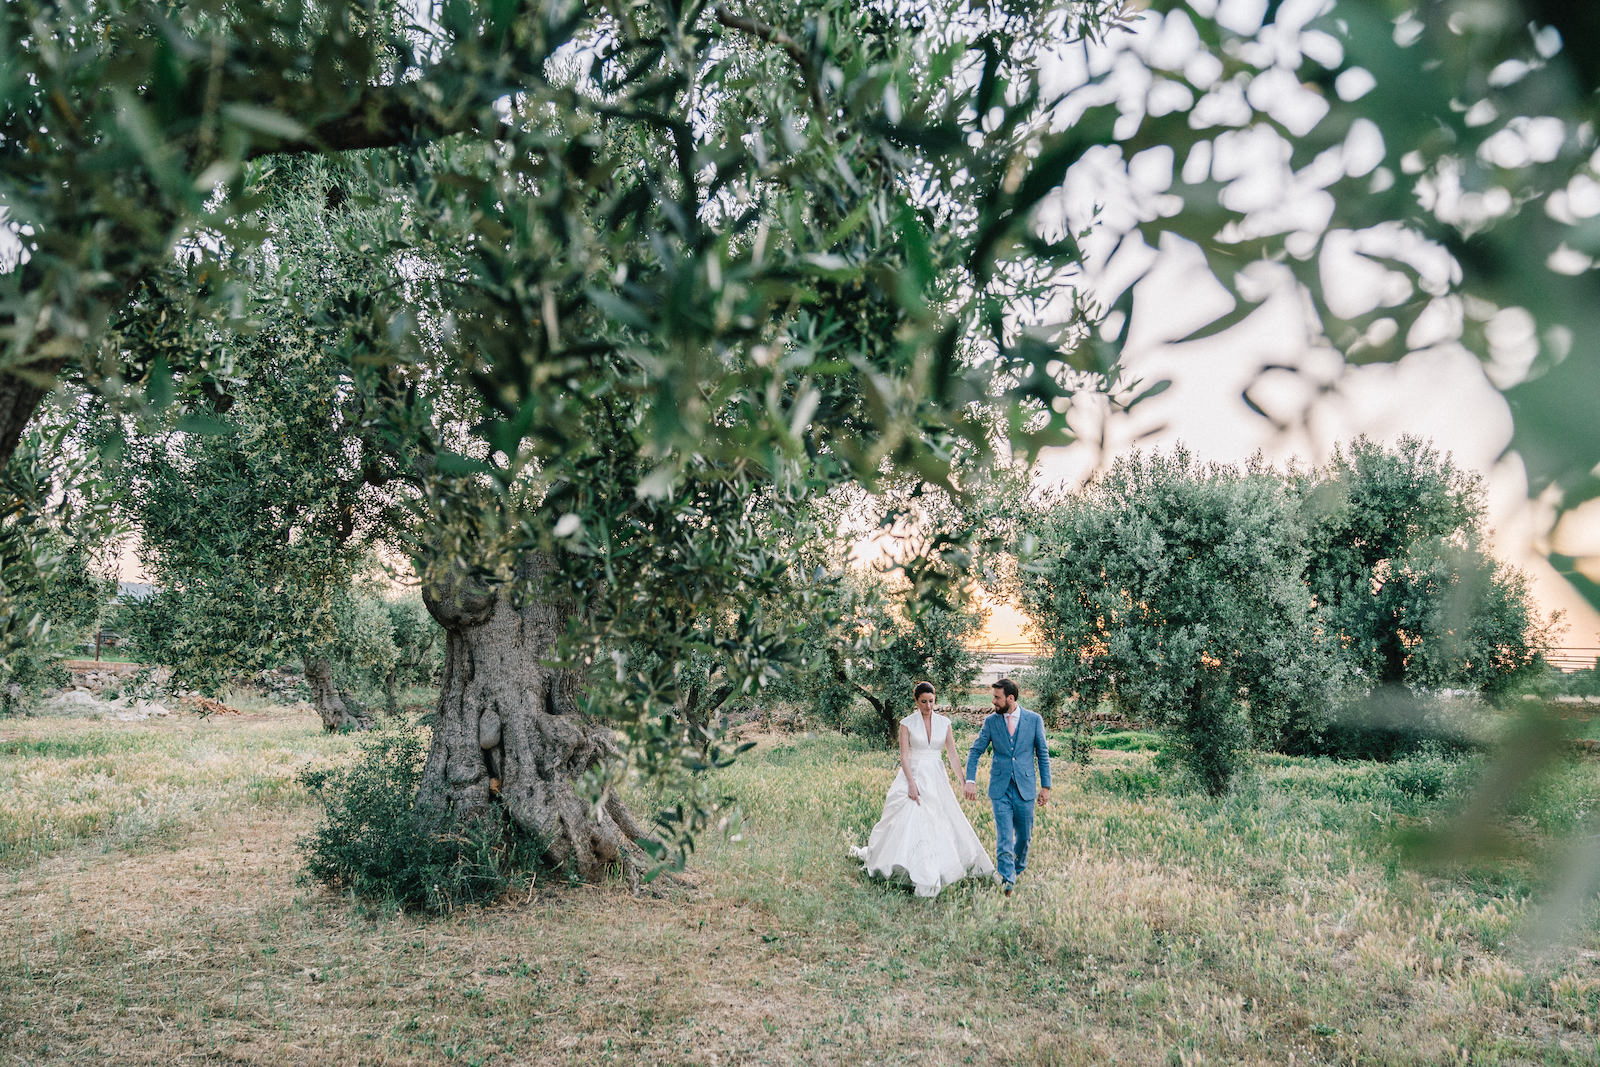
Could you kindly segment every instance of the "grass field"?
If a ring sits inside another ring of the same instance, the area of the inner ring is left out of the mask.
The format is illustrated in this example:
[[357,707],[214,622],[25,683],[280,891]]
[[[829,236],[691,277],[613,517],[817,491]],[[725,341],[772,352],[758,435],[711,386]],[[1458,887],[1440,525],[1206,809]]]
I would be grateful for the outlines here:
[[[0,1061],[20,1063],[930,1063],[1600,1063],[1600,935],[1591,911],[1562,954],[1534,964],[1516,937],[1533,908],[1551,837],[1577,828],[1600,803],[1596,764],[1566,766],[1508,817],[1523,852],[1505,865],[1423,876],[1399,864],[1390,831],[1423,823],[1465,784],[1469,769],[1432,756],[1383,767],[1268,758],[1235,795],[1213,803],[1155,770],[1149,735],[1125,735],[1087,767],[1058,766],[1054,800],[1040,815],[1028,877],[1009,901],[988,886],[963,884],[928,902],[860,878],[844,847],[864,840],[894,769],[890,754],[838,737],[767,737],[722,779],[747,814],[740,836],[704,841],[689,873],[661,896],[543,882],[494,906],[428,920],[361,905],[299,882],[295,840],[316,818],[294,776],[304,765],[350,752],[351,739],[322,735],[313,714],[263,707],[248,715],[117,723],[65,718],[0,720]],[[994,839],[986,805],[968,807],[981,837]]]

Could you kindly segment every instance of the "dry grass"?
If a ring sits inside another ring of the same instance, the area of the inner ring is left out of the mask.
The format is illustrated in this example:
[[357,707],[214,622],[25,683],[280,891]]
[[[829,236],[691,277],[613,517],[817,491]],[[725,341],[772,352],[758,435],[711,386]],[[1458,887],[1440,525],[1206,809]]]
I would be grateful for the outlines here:
[[222,815],[237,811],[304,803],[305,793],[293,779],[305,764],[349,748],[348,740],[323,735],[314,714],[260,706],[239,715],[202,717],[181,705],[169,717],[130,722],[53,715],[0,721],[0,866],[0,872],[68,847],[122,848],[167,837],[177,839]]
[[[1061,768],[1055,802],[1041,813],[1030,872],[1011,901],[984,886],[960,885],[931,902],[859,878],[843,847],[864,838],[893,769],[890,756],[835,739],[766,740],[724,778],[749,815],[740,839],[706,841],[689,876],[662,898],[632,897],[620,888],[546,885],[497,906],[430,921],[374,910],[298,884],[294,840],[315,818],[291,779],[306,759],[348,750],[348,738],[323,738],[309,714],[262,713],[255,718],[122,724],[64,720],[0,723],[0,785],[8,799],[23,787],[33,826],[0,866],[0,1061],[29,1063],[782,1063],[1597,1063],[1600,942],[1591,923],[1571,953],[1541,972],[1523,967],[1513,949],[1534,880],[1527,868],[1425,878],[1396,867],[1381,826],[1419,817],[1388,769],[1273,760],[1241,794],[1214,804],[1154,777],[1148,753],[1109,754],[1089,769]],[[81,822],[68,796],[88,759],[105,778],[94,829]],[[1550,810],[1597,799],[1592,769],[1578,769],[1551,787]],[[127,813],[165,796],[170,818],[160,834],[119,834]],[[993,839],[986,810],[971,807],[981,837]]]

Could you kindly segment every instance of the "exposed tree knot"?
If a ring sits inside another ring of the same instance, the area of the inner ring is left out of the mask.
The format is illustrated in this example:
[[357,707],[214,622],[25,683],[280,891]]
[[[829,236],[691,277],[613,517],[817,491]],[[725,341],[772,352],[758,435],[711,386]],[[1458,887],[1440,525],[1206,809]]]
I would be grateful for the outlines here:
[[435,578],[423,584],[422,593],[425,605],[442,627],[448,630],[458,630],[481,625],[487,621],[494,611],[498,598],[497,591],[492,587],[466,576],[452,572]]

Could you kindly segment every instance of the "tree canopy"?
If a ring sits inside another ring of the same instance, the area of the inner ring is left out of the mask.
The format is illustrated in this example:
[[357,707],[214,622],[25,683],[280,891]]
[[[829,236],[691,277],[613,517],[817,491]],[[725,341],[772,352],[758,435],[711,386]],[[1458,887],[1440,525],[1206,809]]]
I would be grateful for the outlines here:
[[1167,727],[1203,783],[1212,792],[1224,791],[1251,747],[1273,744],[1288,722],[1333,702],[1338,675],[1329,642],[1313,614],[1314,601],[1301,576],[1308,548],[1288,483],[1270,472],[1201,464],[1182,448],[1173,453],[1123,456],[1081,493],[1060,494],[1041,503],[1026,526],[1038,543],[1034,559],[1018,571],[1021,599],[1050,655],[1041,675],[1048,703],[1071,697],[1089,708],[1109,696],[1144,719]]
[[1481,483],[1420,439],[1407,436],[1390,449],[1364,439],[1337,450],[1329,462],[1303,481],[1308,557],[1304,579],[1322,607],[1326,623],[1359,673],[1372,684],[1437,690],[1448,688],[1480,690],[1492,696],[1504,693],[1538,664],[1540,651],[1550,643],[1551,620],[1543,619],[1533,604],[1525,575],[1493,559],[1486,547]]

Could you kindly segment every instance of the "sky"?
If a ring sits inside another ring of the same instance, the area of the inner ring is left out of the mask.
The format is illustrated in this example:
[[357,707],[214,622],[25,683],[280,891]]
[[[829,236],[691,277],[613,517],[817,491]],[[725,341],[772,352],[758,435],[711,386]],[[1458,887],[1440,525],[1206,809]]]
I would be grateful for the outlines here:
[[[1039,478],[1049,484],[1079,485],[1098,467],[1131,448],[1168,449],[1181,442],[1203,460],[1238,464],[1259,450],[1272,462],[1324,462],[1335,445],[1363,435],[1389,443],[1409,433],[1429,439],[1460,466],[1483,475],[1495,556],[1527,572],[1541,611],[1563,611],[1568,625],[1562,647],[1600,647],[1600,615],[1549,566],[1541,549],[1548,511],[1529,500],[1520,461],[1503,455],[1512,427],[1509,408],[1474,356],[1458,346],[1441,346],[1409,355],[1397,364],[1350,367],[1312,342],[1293,296],[1282,292],[1233,329],[1203,341],[1170,344],[1228,307],[1227,298],[1191,250],[1174,247],[1151,255],[1158,263],[1134,288],[1134,310],[1122,359],[1131,374],[1151,381],[1170,377],[1173,387],[1127,414],[1105,419],[1098,405],[1085,404],[1070,416],[1081,443],[1047,452],[1040,460]],[[1020,613],[996,603],[984,639],[1001,646],[1025,641]],[[1268,412],[1289,425],[1284,430],[1249,409],[1240,396],[1270,363],[1297,366],[1300,374],[1276,373],[1260,380],[1250,394]]]
[[[1327,0],[1286,0],[1251,60],[1271,69],[1245,91],[1234,91],[1184,15],[1146,16],[1100,45],[1085,43],[1061,50],[1055,72],[1057,87],[1083,86],[1091,75],[1103,77],[1066,116],[1085,104],[1115,101],[1124,112],[1155,114],[1193,104],[1192,121],[1218,130],[1215,150],[1182,158],[1157,147],[1125,161],[1115,148],[1095,149],[1073,169],[1059,198],[1062,224],[1079,233],[1093,220],[1083,284],[1105,304],[1132,284],[1135,303],[1121,360],[1131,377],[1174,384],[1127,415],[1106,419],[1103,404],[1086,399],[1069,416],[1081,443],[1043,456],[1039,476],[1052,484],[1076,485],[1124,450],[1185,445],[1202,460],[1237,463],[1259,450],[1274,463],[1320,464],[1337,444],[1362,435],[1386,443],[1417,434],[1484,479],[1492,551],[1527,574],[1540,609],[1564,613],[1564,647],[1600,647],[1600,615],[1548,565],[1552,510],[1528,499],[1521,461],[1504,453],[1513,429],[1509,409],[1489,375],[1509,381],[1526,366],[1505,366],[1505,352],[1520,352],[1514,316],[1500,325],[1510,340],[1488,368],[1445,335],[1395,364],[1349,367],[1309,328],[1304,302],[1290,287],[1266,280],[1268,297],[1257,311],[1233,329],[1199,342],[1172,343],[1232,309],[1232,299],[1206,269],[1198,249],[1171,238],[1154,247],[1129,234],[1138,224],[1166,217],[1182,204],[1170,195],[1174,171],[1224,182],[1223,202],[1235,210],[1257,212],[1273,226],[1310,235],[1323,231],[1336,206],[1318,176],[1290,170],[1282,138],[1250,124],[1254,109],[1265,111],[1292,131],[1310,130],[1327,110],[1326,102],[1292,74],[1304,56],[1337,63],[1341,45],[1312,24]],[[1400,281],[1362,261],[1352,245],[1327,251],[1335,280],[1326,287],[1347,315],[1396,299],[1385,290]],[[1331,165],[1355,176],[1370,171],[1383,156],[1378,127],[1359,122]],[[1600,578],[1599,515],[1570,517],[1557,533],[1556,546],[1570,555],[1588,556]],[[1265,0],[1196,0],[1195,8],[1242,33],[1261,26]],[[1021,616],[996,604],[985,636],[996,645],[1023,641]],[[1199,101],[1162,99],[1175,88],[1158,74],[1181,69],[1189,83],[1209,90]],[[1342,98],[1356,100],[1371,87],[1350,70],[1337,87]],[[1271,420],[1252,411],[1241,398],[1246,389]],[[1262,374],[1268,364],[1295,368]],[[1449,271],[1448,261],[1421,267]]]

